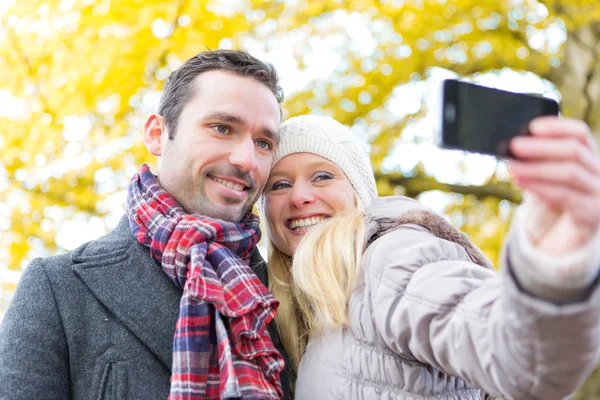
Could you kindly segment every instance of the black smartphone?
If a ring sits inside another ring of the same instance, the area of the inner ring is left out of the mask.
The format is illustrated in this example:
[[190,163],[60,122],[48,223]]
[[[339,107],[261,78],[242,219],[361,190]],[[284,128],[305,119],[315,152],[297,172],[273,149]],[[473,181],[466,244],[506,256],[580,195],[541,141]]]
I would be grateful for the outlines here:
[[555,100],[537,95],[517,93],[485,87],[471,83],[450,79],[443,82],[442,95],[442,114],[441,147],[494,155],[501,158],[510,156],[508,145],[509,140],[518,135],[526,135],[529,122],[539,116],[548,115],[559,115],[559,105]]

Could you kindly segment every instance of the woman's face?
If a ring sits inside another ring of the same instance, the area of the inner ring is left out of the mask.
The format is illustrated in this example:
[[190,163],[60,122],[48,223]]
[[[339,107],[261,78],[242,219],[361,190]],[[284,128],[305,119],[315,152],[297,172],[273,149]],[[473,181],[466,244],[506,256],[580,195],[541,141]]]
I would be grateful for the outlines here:
[[331,218],[340,212],[352,212],[356,207],[356,192],[348,179],[338,166],[324,158],[310,153],[295,153],[282,158],[273,168],[265,189],[265,210],[270,238],[274,245],[283,253],[292,257],[302,237],[310,228],[327,218]]

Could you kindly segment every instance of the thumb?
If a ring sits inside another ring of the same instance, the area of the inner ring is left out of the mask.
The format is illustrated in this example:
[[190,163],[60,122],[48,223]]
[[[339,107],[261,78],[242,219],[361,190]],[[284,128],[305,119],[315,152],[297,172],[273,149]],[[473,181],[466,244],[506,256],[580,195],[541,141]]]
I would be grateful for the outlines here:
[[544,237],[545,237],[560,216],[561,215],[552,209],[536,195],[533,193],[525,191],[523,197],[523,201],[520,207],[522,208],[521,213],[522,217],[520,222],[525,224],[526,231],[529,235],[532,242],[535,246]]

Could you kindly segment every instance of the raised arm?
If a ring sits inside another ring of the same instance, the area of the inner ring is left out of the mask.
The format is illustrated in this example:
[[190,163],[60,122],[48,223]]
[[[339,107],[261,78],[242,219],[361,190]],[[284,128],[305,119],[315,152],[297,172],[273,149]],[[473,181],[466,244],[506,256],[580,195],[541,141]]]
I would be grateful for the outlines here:
[[509,399],[531,399],[564,398],[573,392],[596,366],[600,348],[600,292],[595,288],[582,288],[589,296],[571,304],[556,304],[527,293],[520,288],[509,267],[501,275],[471,262],[463,248],[456,244],[436,237],[427,231],[408,228],[399,229],[379,239],[367,251],[364,262],[370,266],[366,271],[374,313],[374,322],[378,336],[394,352],[407,359],[431,365],[447,374],[461,378],[493,395]]

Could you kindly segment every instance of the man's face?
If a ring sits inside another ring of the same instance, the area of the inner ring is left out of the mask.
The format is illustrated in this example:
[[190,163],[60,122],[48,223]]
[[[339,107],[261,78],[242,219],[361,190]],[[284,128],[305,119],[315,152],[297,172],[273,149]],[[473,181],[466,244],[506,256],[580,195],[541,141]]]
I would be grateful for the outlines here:
[[262,191],[267,181],[277,140],[277,132],[280,121],[280,110],[275,96],[267,86],[257,80],[221,70],[214,70],[200,74],[196,79],[196,93],[182,111],[173,140],[169,140],[166,128],[160,135],[160,155],[158,166],[158,178],[161,186],[177,200],[188,213],[235,222],[240,221],[252,207]]

